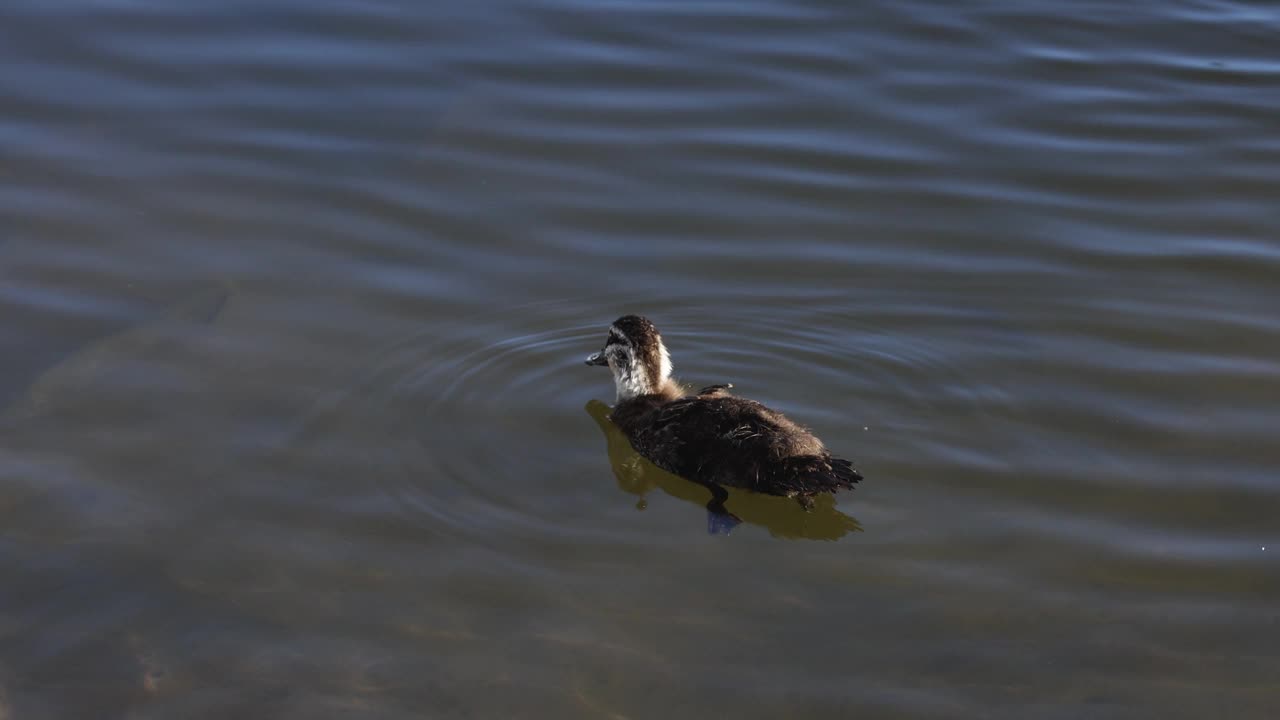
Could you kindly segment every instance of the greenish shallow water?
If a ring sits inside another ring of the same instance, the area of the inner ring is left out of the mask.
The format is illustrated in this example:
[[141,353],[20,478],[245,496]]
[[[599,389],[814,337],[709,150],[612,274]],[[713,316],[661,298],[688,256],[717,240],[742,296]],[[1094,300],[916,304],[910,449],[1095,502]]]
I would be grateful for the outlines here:
[[[1274,440],[1280,396],[1280,253],[1275,192],[1280,185],[1280,12],[1265,2],[795,3],[494,2],[449,6],[395,0],[243,3],[19,2],[0,13],[0,572],[0,718],[590,717],[1271,718],[1280,701],[1280,453]],[[724,381],[809,425],[868,477],[858,489],[805,513],[792,503],[736,492],[728,504],[745,522],[726,538],[707,535],[705,491],[643,463],[602,418],[612,383],[580,359],[599,347],[609,321],[628,311],[651,316],[671,347],[677,375],[694,386]]]

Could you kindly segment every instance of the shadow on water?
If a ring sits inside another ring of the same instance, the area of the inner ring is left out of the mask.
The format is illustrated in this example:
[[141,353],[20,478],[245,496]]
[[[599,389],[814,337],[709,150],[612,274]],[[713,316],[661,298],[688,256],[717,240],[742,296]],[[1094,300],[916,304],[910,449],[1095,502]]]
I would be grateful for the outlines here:
[[[811,510],[807,510],[792,498],[773,496],[735,488],[727,488],[728,494],[723,506],[742,522],[763,527],[774,537],[790,539],[836,540],[851,532],[863,531],[858,521],[836,509],[834,496],[830,494],[818,495]],[[645,496],[655,488],[671,496],[704,507],[712,500],[712,492],[706,487],[662,470],[635,451],[625,436],[609,418],[610,406],[598,400],[590,400],[584,409],[596,422],[606,439],[608,455],[619,488],[640,498],[637,507],[643,510],[646,506]]]

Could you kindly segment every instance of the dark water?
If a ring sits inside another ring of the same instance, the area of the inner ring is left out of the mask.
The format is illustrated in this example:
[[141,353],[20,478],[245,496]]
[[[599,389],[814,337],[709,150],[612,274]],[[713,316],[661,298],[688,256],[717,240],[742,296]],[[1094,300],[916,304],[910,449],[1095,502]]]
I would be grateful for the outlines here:
[[[1272,718],[1280,704],[1280,241],[1280,10],[1271,2],[611,2],[410,3],[405,0],[226,2],[11,0],[0,7],[0,499],[0,718],[614,717]],[[695,386],[725,381],[807,423],[868,476],[858,490],[805,513],[792,503],[738,493],[728,503],[746,522],[726,538],[706,534],[705,491],[643,464],[602,417],[613,390],[604,372],[580,364],[622,312],[647,313],[664,330],[679,376]]]

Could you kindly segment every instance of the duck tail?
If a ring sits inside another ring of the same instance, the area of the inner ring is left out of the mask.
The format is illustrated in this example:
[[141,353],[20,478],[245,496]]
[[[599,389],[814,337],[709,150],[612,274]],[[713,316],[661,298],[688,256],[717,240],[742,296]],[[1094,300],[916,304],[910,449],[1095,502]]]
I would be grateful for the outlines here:
[[836,480],[839,487],[847,489],[852,489],[854,485],[863,479],[862,474],[852,467],[851,461],[840,458],[830,458],[831,470],[832,475]]
[[863,477],[848,460],[827,456],[811,455],[788,457],[781,472],[783,482],[779,483],[788,490],[803,495],[809,495],[853,488]]

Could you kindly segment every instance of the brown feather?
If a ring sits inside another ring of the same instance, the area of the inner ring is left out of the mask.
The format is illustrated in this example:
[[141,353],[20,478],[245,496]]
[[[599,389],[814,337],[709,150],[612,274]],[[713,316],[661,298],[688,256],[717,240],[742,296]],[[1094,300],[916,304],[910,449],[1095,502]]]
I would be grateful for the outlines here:
[[[770,494],[806,497],[814,494],[852,488],[862,477],[848,460],[833,457],[813,433],[763,404],[728,393],[732,385],[711,385],[688,397],[677,384],[664,377],[652,392],[620,398],[610,415],[638,452],[663,469],[702,484],[743,487]],[[616,342],[629,346],[635,361],[655,377],[666,350],[653,323],[639,316],[623,316],[612,325],[605,352]],[[634,368],[620,368],[616,372],[633,372]]]

